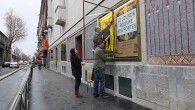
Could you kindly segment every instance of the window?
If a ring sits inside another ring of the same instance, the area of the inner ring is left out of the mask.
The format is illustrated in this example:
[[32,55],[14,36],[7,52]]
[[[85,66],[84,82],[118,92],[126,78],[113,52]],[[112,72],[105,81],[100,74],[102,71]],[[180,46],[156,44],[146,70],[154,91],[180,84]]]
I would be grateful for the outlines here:
[[53,50],[51,50],[50,53],[50,60],[53,61]]
[[61,45],[61,59],[62,61],[66,61],[67,60],[66,57],[66,45],[67,44],[63,43]]

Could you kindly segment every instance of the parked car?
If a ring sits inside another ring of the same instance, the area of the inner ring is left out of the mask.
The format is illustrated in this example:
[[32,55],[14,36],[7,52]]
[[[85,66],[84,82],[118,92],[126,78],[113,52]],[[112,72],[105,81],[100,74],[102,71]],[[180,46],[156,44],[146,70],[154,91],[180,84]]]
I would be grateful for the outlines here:
[[17,62],[11,62],[9,66],[11,68],[19,68],[19,63]]
[[21,61],[19,61],[20,66],[23,62],[22,59]]
[[22,65],[27,65],[27,63],[25,62],[23,62]]
[[11,62],[4,62],[2,65],[2,67],[9,67],[10,63]]

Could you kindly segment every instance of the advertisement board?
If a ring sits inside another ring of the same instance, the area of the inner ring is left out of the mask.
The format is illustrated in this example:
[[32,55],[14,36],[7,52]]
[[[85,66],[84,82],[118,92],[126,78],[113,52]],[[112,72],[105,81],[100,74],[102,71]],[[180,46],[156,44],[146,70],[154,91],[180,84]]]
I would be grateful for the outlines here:
[[[110,37],[106,43],[106,48],[104,49],[108,50],[112,50],[113,52],[114,48],[115,40],[115,34],[114,36],[115,32],[114,25],[113,23],[110,27],[110,29],[105,32],[102,37],[107,38],[109,35]],[[106,28],[110,23],[112,21],[113,17],[112,15],[114,14],[110,13],[109,14],[103,17],[99,20],[100,29],[102,30],[106,29]],[[105,56],[107,56],[107,58],[113,57],[113,54],[109,54]]]
[[141,53],[140,28],[139,1],[135,0],[131,0],[113,11],[113,12],[106,15],[99,19],[99,22],[101,30],[105,29],[109,23],[109,22],[113,20],[114,22],[111,26],[109,32],[105,35],[102,36],[106,36],[110,35],[111,36],[109,40],[106,43],[106,49],[109,50],[113,50],[117,52],[113,55],[107,55],[108,58],[121,59],[129,59],[134,60],[136,61],[141,60]]
[[116,46],[117,54],[114,56],[117,58],[128,58],[135,59],[135,60],[139,59],[140,51],[140,36],[139,17],[139,13],[138,4],[136,0],[132,0],[121,7],[117,9],[114,11],[114,15],[116,26]]

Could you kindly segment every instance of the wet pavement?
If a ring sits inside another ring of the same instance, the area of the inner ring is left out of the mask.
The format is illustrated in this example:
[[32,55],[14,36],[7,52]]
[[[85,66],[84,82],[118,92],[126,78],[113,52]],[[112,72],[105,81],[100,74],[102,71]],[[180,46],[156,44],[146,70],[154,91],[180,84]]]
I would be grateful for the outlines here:
[[31,92],[30,106],[30,110],[151,110],[140,105],[133,103],[133,102],[109,95],[109,97],[104,99],[100,98],[94,98],[91,93],[87,93],[86,85],[85,84],[81,84],[80,88],[81,94],[84,96],[80,98],[76,98],[74,95],[74,79],[69,78],[59,73],[54,72],[50,70],[42,68],[42,70],[38,70],[37,66],[33,71],[32,87]]
[[25,68],[21,70],[8,77],[5,77],[7,78],[1,80],[0,83],[0,110],[9,110],[9,108],[13,102],[13,101],[22,87],[24,83],[27,78],[28,74],[27,75],[28,70],[30,73],[30,69],[29,68]]

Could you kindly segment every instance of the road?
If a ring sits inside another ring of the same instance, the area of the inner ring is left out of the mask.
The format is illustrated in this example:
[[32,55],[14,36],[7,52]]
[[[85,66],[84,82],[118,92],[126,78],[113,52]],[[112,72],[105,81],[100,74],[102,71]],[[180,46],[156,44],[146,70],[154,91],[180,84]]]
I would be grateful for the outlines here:
[[[0,72],[0,76],[4,75],[17,69],[19,68],[15,68],[3,67]],[[25,66],[27,65],[20,65],[20,68]]]
[[9,110],[9,108],[13,102],[13,101],[17,95],[21,88],[27,78],[28,74],[25,73],[29,72],[29,67],[27,67],[23,69],[4,79],[0,81],[0,110]]

